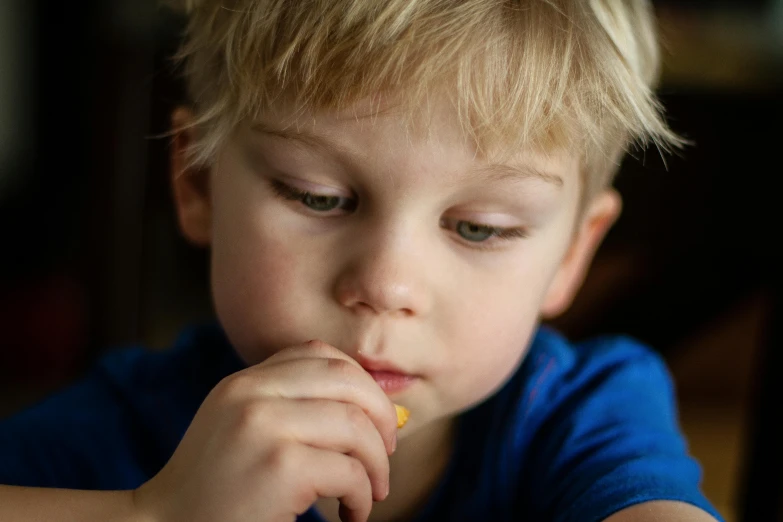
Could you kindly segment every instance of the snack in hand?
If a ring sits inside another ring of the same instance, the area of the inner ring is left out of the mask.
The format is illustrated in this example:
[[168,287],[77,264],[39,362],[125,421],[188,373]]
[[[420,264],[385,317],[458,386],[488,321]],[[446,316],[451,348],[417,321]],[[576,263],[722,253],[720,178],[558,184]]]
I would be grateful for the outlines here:
[[406,408],[402,406],[395,404],[395,406],[397,417],[397,429],[402,428],[406,424],[408,420],[410,415],[410,411]]

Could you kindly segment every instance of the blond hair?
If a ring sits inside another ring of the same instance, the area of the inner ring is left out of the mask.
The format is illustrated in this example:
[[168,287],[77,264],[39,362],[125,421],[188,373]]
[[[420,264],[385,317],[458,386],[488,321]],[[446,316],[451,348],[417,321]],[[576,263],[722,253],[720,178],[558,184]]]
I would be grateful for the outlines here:
[[344,110],[359,101],[383,94],[394,95],[396,106],[412,119],[435,93],[444,94],[452,102],[463,128],[482,150],[521,151],[521,147],[566,148],[581,155],[586,193],[592,193],[610,183],[622,155],[633,145],[647,146],[651,143],[664,150],[683,143],[667,126],[653,91],[659,71],[659,55],[653,15],[647,0],[178,0],[188,17],[185,41],[178,57],[183,60],[188,94],[197,115],[194,125],[201,129],[191,151],[194,165],[209,166],[226,137],[245,119],[257,117],[284,100],[303,110]]

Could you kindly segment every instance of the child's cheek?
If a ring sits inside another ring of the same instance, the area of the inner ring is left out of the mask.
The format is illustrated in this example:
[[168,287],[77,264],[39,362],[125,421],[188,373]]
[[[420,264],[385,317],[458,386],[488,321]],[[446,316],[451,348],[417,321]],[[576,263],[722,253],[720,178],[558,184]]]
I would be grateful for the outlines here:
[[465,393],[461,399],[467,408],[482,401],[501,387],[515,371],[526,355],[530,337],[535,327],[535,321],[531,320],[528,324],[518,324],[512,328],[508,326],[514,323],[496,324],[497,328],[490,330],[477,331],[475,337],[470,345],[463,344],[465,352],[462,358],[462,368],[453,375],[451,386],[455,393]]
[[248,364],[258,363],[281,348],[299,342],[306,331],[307,297],[301,290],[303,275],[298,258],[288,250],[287,242],[278,240],[268,235],[235,231],[226,235],[213,245],[212,268],[212,288],[215,307],[219,319],[232,343]]
[[530,339],[537,325],[537,301],[541,290],[535,280],[528,277],[526,271],[504,278],[503,283],[491,284],[487,281],[475,287],[475,291],[463,295],[449,304],[449,328],[440,328],[445,338],[444,350],[449,356],[443,358],[437,377],[440,388],[447,390],[454,408],[459,411],[470,407],[480,402],[502,386],[518,367],[526,354]]

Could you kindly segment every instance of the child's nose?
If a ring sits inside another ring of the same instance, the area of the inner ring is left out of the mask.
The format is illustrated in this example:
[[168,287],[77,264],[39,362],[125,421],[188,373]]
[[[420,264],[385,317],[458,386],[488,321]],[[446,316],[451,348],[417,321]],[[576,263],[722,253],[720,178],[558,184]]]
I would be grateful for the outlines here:
[[404,240],[388,240],[362,241],[353,253],[339,275],[334,289],[335,297],[340,304],[356,313],[387,314],[396,314],[404,316],[419,316],[428,313],[431,307],[432,296],[428,290],[421,252],[414,252],[413,242]]

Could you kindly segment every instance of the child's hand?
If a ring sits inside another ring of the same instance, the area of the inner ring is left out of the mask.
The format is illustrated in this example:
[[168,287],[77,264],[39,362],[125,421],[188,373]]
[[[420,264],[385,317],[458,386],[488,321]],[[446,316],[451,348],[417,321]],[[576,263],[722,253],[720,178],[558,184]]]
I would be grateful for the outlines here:
[[397,419],[394,405],[369,374],[356,362],[338,350],[322,342],[312,341],[306,344],[285,349],[262,363],[227,377],[207,397],[170,461],[159,473],[135,492],[135,500],[145,516],[157,522],[230,522],[293,521],[320,497],[338,498],[341,502],[340,515],[343,520],[361,522],[367,519],[374,501],[383,500],[388,493],[389,475],[388,457],[396,445]]

